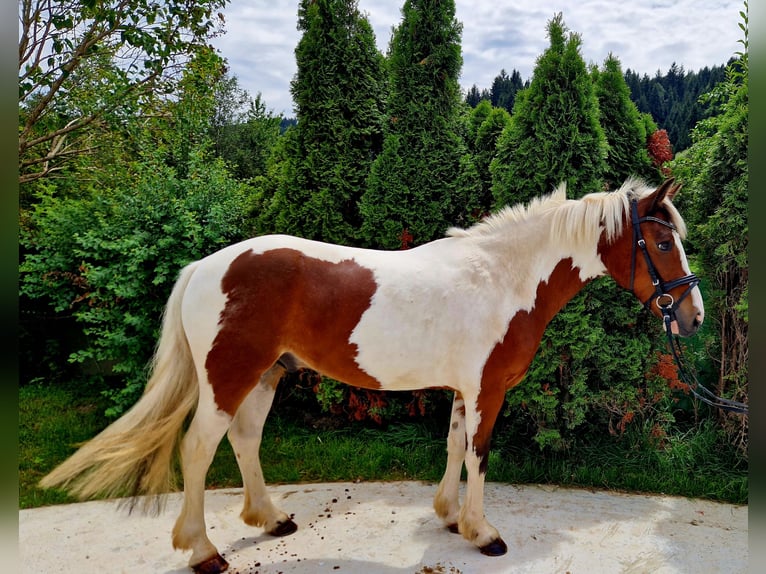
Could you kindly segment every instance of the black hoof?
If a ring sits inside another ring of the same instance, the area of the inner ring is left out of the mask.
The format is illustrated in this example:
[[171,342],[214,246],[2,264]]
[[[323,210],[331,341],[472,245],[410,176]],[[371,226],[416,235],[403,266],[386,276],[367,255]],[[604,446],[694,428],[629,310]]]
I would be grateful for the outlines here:
[[507,546],[504,541],[500,538],[499,538],[480,548],[481,553],[488,556],[499,556],[503,555],[507,553]]
[[229,565],[227,561],[219,554],[216,555],[192,567],[192,570],[197,574],[219,574],[226,571]]
[[280,537],[290,535],[297,531],[297,526],[292,520],[288,519],[282,522],[278,522],[276,527],[268,533],[273,536]]
[[447,525],[447,528],[451,533],[455,534],[459,534],[459,528],[457,524],[455,523]]

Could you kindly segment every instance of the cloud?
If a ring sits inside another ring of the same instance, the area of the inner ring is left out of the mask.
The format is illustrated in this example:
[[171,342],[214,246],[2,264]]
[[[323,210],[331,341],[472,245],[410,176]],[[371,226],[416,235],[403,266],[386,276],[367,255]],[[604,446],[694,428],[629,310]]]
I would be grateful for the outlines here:
[[[503,68],[509,74],[516,68],[525,80],[531,77],[537,58],[548,47],[547,22],[560,10],[569,30],[578,33],[582,40],[581,52],[585,62],[600,65],[610,52],[619,58],[623,68],[652,76],[658,71],[665,73],[674,62],[688,71],[724,64],[740,49],[739,11],[745,9],[742,0],[637,0],[621,3],[604,0],[581,0],[575,3],[563,3],[559,0],[519,0],[512,2],[493,0],[456,0],[456,18],[463,24],[462,47],[464,61],[460,81],[465,90],[476,84],[480,89],[488,88]],[[296,71],[294,50],[302,34],[297,29],[298,0],[232,0],[225,10],[227,33],[213,42],[239,80],[240,85],[253,95],[260,92],[268,108],[289,116],[294,115],[289,85]],[[359,0],[359,10],[366,14],[375,33],[378,47],[383,53],[387,51],[392,28],[400,23],[403,0]]]

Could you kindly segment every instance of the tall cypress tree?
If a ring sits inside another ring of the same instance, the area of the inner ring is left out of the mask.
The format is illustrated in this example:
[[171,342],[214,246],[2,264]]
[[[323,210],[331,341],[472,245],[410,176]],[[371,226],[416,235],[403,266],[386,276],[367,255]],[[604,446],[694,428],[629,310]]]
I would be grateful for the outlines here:
[[607,164],[605,178],[608,188],[618,187],[628,177],[632,175],[648,178],[656,173],[652,166],[646,147],[647,135],[644,123],[636,106],[630,99],[630,90],[625,80],[618,58],[609,53],[601,70],[594,70],[594,83],[600,111],[600,124],[603,129],[608,143]]
[[567,181],[569,192],[578,196],[601,189],[607,148],[605,135],[599,123],[598,103],[590,76],[580,52],[581,39],[578,34],[568,32],[560,12],[548,24],[550,47],[538,58],[530,86],[517,94],[513,119],[498,141],[497,155],[491,166],[493,181],[493,194],[498,205],[526,202],[534,196],[549,193],[562,181]]
[[491,189],[492,183],[492,177],[490,171],[490,165],[495,153],[497,142],[504,129],[511,121],[511,116],[504,108],[491,106],[489,102],[484,100],[474,110],[471,116],[471,129],[469,129],[470,147],[481,183],[480,208],[483,213],[490,212],[493,202],[493,198]]
[[402,10],[403,19],[393,32],[388,54],[390,81],[385,138],[382,154],[374,161],[367,191],[362,198],[360,206],[364,219],[362,230],[365,241],[373,247],[398,248],[404,242],[402,237],[410,237],[413,244],[421,244],[441,236],[450,224],[458,224],[468,219],[478,205],[479,181],[459,129],[461,100],[458,78],[462,63],[460,43],[462,27],[454,17],[455,9],[454,1],[420,0],[407,0]]
[[385,93],[385,61],[376,47],[374,33],[366,17],[358,11],[358,0],[302,0],[298,12],[298,26],[304,33],[296,48],[297,72],[291,84],[298,122],[286,161],[292,164],[280,170],[284,175],[263,217],[275,231],[344,244],[357,244],[361,219],[358,202],[365,188],[372,161],[382,148]]
[[[578,430],[589,419],[600,424],[612,416],[611,401],[616,401],[623,414],[637,410],[647,392],[647,373],[653,360],[652,348],[660,331],[655,323],[651,332],[648,326],[654,318],[648,314],[639,315],[635,298],[607,279],[589,284],[556,315],[548,326],[537,354],[523,383],[509,393],[507,415],[512,425],[534,422],[535,439],[543,448],[564,449],[578,437]],[[551,20],[548,27],[551,45],[538,59],[530,87],[519,94],[511,121],[498,140],[496,156],[491,165],[494,198],[498,204],[514,204],[548,192],[565,180],[569,197],[578,197],[602,189],[608,149],[604,132],[599,123],[599,107],[591,77],[579,52],[580,38],[575,34],[568,34],[560,14]]]

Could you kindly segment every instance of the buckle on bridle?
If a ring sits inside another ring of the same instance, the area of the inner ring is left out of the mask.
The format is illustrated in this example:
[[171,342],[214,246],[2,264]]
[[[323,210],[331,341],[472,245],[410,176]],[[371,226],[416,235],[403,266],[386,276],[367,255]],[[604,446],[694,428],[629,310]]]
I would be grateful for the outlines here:
[[[672,310],[675,300],[671,294],[667,293],[662,293],[655,298],[655,303],[662,312]],[[666,303],[661,303],[661,299],[665,298],[669,301]]]

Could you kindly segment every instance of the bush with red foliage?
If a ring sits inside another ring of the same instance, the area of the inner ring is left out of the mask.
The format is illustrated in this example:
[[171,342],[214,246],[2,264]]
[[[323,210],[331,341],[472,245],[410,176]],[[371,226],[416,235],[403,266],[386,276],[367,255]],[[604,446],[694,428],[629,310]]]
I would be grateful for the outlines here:
[[658,168],[665,173],[667,169],[662,166],[667,162],[673,159],[673,152],[672,145],[669,139],[666,129],[659,129],[653,133],[648,137],[647,146],[648,152],[652,160],[654,166]]

